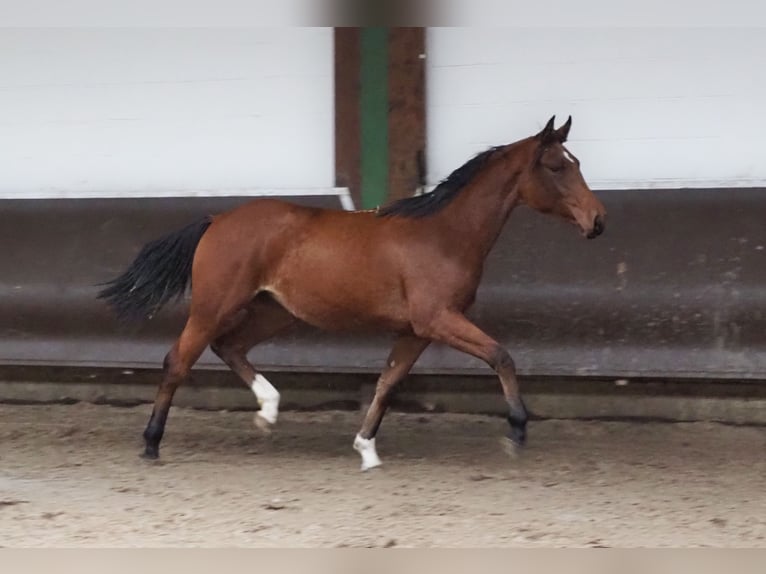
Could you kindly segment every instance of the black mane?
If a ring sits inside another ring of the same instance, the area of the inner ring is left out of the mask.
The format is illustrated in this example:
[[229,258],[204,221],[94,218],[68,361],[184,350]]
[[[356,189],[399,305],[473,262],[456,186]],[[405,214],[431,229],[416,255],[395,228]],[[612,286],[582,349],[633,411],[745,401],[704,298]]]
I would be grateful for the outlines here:
[[388,205],[378,208],[376,216],[385,217],[393,215],[414,218],[421,218],[438,212],[450,203],[458,194],[486,165],[490,157],[499,149],[505,146],[495,146],[476,155],[460,167],[456,169],[436,186],[430,193],[398,200]]

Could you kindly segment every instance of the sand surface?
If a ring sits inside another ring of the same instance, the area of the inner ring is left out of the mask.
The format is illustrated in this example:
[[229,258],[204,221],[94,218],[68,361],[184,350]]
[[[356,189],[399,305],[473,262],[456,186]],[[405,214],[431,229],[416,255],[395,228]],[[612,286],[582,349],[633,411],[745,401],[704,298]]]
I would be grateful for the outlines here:
[[0,547],[200,546],[314,547],[693,546],[766,546],[766,429],[703,423],[647,423],[576,421],[532,421],[529,445],[519,459],[509,459],[498,443],[506,425],[502,418],[448,414],[388,414],[377,442],[385,467],[369,473],[359,473],[359,457],[350,447],[361,418],[359,412],[284,412],[272,437],[261,436],[252,426],[252,413],[172,409],[159,464],[138,459],[142,432],[151,406],[128,408],[79,404],[40,406],[0,405]]

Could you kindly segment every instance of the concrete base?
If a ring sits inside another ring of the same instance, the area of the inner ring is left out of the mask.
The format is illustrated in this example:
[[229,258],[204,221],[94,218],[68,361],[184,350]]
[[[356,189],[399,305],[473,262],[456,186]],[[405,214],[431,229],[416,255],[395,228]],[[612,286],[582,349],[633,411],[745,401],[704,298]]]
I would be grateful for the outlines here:
[[[766,425],[766,389],[764,384],[702,381],[655,381],[553,380],[533,379],[522,381],[525,401],[535,418],[628,419],[683,421],[714,421],[746,425]],[[88,402],[119,405],[133,405],[152,402],[161,373],[157,371],[17,368],[0,370],[0,402],[17,403]],[[506,415],[506,406],[495,377],[437,377],[415,374],[407,380],[393,401],[392,409],[416,412],[452,412]],[[374,393],[374,377],[354,374],[266,373],[282,395],[281,410],[366,409]],[[190,383],[180,388],[174,400],[174,405],[213,410],[257,410],[257,403],[251,391],[227,371],[197,371]]]

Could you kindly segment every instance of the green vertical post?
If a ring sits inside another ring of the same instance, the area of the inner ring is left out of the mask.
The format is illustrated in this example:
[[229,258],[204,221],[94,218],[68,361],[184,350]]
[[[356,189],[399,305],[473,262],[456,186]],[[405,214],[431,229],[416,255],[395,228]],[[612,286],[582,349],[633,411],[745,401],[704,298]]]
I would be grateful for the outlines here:
[[361,32],[360,111],[361,135],[361,188],[362,208],[367,209],[373,208],[383,203],[388,195],[388,50],[388,28],[363,28]]

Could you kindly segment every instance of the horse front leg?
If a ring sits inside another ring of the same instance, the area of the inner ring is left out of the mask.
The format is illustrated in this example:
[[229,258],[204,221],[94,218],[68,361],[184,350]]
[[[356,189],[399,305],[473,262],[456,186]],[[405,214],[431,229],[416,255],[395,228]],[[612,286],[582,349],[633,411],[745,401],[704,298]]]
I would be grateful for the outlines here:
[[508,422],[510,426],[508,437],[512,449],[525,443],[528,414],[520,393],[514,362],[507,350],[467,319],[463,314],[452,311],[443,311],[428,321],[421,324],[416,332],[420,335],[446,344],[458,350],[472,355],[486,362],[498,375],[509,409]]
[[402,335],[396,341],[388,357],[386,366],[379,377],[374,397],[368,409],[360,430],[356,437],[353,445],[355,450],[360,453],[362,460],[361,470],[365,471],[381,465],[376,449],[375,438],[390,400],[391,394],[396,385],[405,377],[424,350],[429,345],[430,341],[411,335]]

